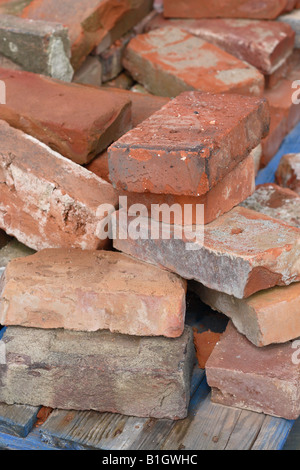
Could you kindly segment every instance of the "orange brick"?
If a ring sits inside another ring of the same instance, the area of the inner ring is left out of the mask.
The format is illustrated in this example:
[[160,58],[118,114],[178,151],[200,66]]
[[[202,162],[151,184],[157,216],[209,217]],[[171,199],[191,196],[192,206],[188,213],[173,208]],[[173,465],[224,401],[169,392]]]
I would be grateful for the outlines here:
[[174,97],[184,91],[193,90],[216,93],[237,93],[247,95],[261,96],[264,88],[264,77],[257,69],[227,53],[218,47],[190,34],[182,29],[171,27],[167,27],[137,36],[130,41],[124,54],[123,65],[128,70],[135,80],[144,85],[147,90],[154,94],[163,96]]

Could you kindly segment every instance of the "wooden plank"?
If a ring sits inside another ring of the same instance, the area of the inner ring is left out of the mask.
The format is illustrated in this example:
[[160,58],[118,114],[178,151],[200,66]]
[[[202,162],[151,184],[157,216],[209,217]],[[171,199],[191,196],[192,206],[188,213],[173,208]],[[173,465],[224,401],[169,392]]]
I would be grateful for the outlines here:
[[[173,421],[169,420],[159,420],[144,418],[130,417],[109,413],[100,413],[92,411],[71,411],[55,410],[41,427],[40,432],[44,440],[49,444],[69,449],[90,449],[119,450],[134,449],[142,439],[144,435],[155,435],[154,429],[161,426],[167,426],[166,432],[173,425]],[[204,376],[204,371],[195,367],[191,383],[191,396],[195,392]],[[168,425],[162,425],[165,421]]]
[[280,450],[282,449],[290,431],[294,423],[294,421],[287,420],[270,416],[266,416],[259,434],[257,438],[252,447],[252,450]]
[[40,435],[36,428],[25,438],[23,438],[6,434],[0,432],[0,450],[59,450],[55,448],[42,442]]
[[38,410],[39,412],[40,407],[35,407],[23,405],[9,405],[0,403],[0,433],[7,433],[16,436],[22,437],[26,437],[32,429],[36,421]]
[[230,436],[225,448],[227,450],[249,450],[254,443],[262,427],[264,421],[266,417],[265,415],[249,411],[243,410],[240,415],[234,428]]
[[300,450],[300,418],[298,418],[294,423],[294,424],[286,440],[282,449],[285,450]]
[[227,443],[241,413],[241,410],[220,405],[212,404],[210,397],[210,389],[204,380],[199,388],[200,394],[203,388],[203,395],[206,389],[206,396],[204,400],[199,400],[199,405],[185,435],[178,439],[175,433],[164,443],[163,448],[173,450],[177,449],[196,450],[221,450],[225,449]]

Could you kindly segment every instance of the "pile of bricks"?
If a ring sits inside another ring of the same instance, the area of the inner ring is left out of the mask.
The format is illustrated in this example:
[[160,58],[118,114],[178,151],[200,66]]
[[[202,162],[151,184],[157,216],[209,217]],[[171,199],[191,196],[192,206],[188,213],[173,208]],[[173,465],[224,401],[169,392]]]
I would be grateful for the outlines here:
[[[66,409],[93,410],[145,417],[183,419],[188,413],[191,377],[197,354],[200,367],[205,367],[213,401],[295,420],[300,414],[299,361],[295,360],[294,340],[300,337],[300,154],[285,155],[279,164],[275,183],[255,186],[256,173],[271,161],[285,137],[300,120],[297,87],[300,23],[300,3],[295,0],[250,1],[150,0],[35,0],[0,0],[0,79],[6,96],[0,106],[0,324],[6,328],[2,338],[7,359],[0,366],[0,402]],[[225,334],[215,336],[206,359],[202,361],[206,338],[186,325],[187,289],[194,292],[205,305],[229,318]]]

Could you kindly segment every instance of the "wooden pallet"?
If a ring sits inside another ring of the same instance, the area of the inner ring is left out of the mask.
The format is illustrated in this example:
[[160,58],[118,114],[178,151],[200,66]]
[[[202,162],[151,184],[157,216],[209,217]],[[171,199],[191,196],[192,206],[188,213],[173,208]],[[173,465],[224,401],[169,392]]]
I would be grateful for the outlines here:
[[100,413],[92,411],[74,411],[54,410],[43,424],[39,428],[34,425],[38,409],[34,407],[1,405],[0,410],[0,449],[23,450],[55,450],[59,449],[72,450],[147,450],[251,450],[277,450],[282,449],[294,422],[248,411],[213,404],[210,399],[210,390],[206,382],[204,371],[195,367],[192,383],[192,393],[188,416],[185,420],[175,421],[128,417],[110,413]]
[[[195,366],[191,389],[191,399],[187,418],[179,421],[163,420],[130,417],[109,413],[100,413],[93,411],[74,411],[54,410],[41,426],[35,426],[39,408],[19,405],[0,405],[0,449],[37,450],[56,450],[60,449],[71,450],[101,449],[106,450],[203,450],[278,450],[282,449],[291,430],[294,422],[257,413],[215,404],[210,401],[210,389],[207,384],[204,371]],[[281,156],[287,153],[300,151],[300,123],[285,139],[277,155],[264,170],[260,171],[257,177],[257,184],[272,182]],[[202,305],[199,313],[200,303],[198,308],[190,308],[188,322],[200,329],[200,324],[213,329],[224,328],[221,316],[213,315]],[[208,325],[209,320],[216,324],[212,324]]]

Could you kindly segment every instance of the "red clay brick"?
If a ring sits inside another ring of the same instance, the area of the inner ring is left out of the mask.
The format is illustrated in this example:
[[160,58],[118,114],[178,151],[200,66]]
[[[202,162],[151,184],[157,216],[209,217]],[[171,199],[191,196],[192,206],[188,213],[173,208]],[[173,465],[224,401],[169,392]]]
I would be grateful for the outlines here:
[[199,196],[204,194],[214,186],[255,148],[260,142],[262,137],[267,135],[269,123],[269,109],[265,100],[237,95],[216,95],[197,92],[186,92],[174,99],[134,129],[123,136],[109,148],[109,168],[110,178],[116,188],[131,192]]
[[284,187],[289,188],[294,191],[300,195],[300,154],[288,154],[283,156],[279,164],[276,174],[276,179],[279,185]]
[[212,401],[218,403],[263,413],[287,419],[297,419],[300,413],[299,372],[299,365],[298,360],[293,362],[293,354],[297,354],[291,341],[281,345],[271,345],[264,348],[258,348],[247,340],[244,336],[238,333],[231,323],[230,323],[218,344],[217,344],[206,365],[206,372],[208,384],[212,387]]
[[241,203],[242,206],[265,214],[271,217],[281,220],[289,225],[300,228],[300,196],[295,192],[287,188],[283,188],[275,184],[269,183],[258,186],[254,194]]
[[145,33],[155,29],[168,26],[172,26],[183,29],[191,34],[217,46],[236,57],[249,63],[254,66],[265,75],[269,75],[275,72],[292,52],[294,45],[295,37],[295,33],[289,25],[275,21],[268,21],[268,34],[266,34],[266,25],[265,21],[228,18],[224,19],[167,19],[161,14],[156,16],[145,26]]
[[283,79],[276,87],[266,90],[264,94],[265,97],[268,101],[270,108],[271,119],[270,126],[270,134],[262,141],[263,151],[262,159],[261,160],[262,166],[266,166],[269,162],[276,154],[285,136],[297,125],[300,120],[300,106],[293,102],[293,94],[298,91],[293,86],[293,80],[287,79]]
[[300,302],[300,283],[297,282],[285,287],[276,287],[258,292],[246,299],[238,299],[234,297],[218,291],[210,289],[198,283],[194,285],[193,289],[205,304],[209,305],[212,309],[224,314],[230,318],[239,332],[245,335],[256,346],[261,347],[275,343],[284,343],[300,336],[300,320],[299,316]]
[[[202,196],[197,197],[191,196],[160,195],[148,193],[133,193],[123,192],[122,195],[127,196],[127,203],[128,207],[134,204],[142,204],[146,206],[153,219],[176,224],[192,225],[197,223],[197,205],[203,205],[204,215],[204,223],[207,224],[211,222],[221,215],[227,212],[244,200],[254,192],[255,188],[255,170],[253,156],[251,155],[240,163],[215,186],[212,189]],[[175,204],[180,206],[178,221],[176,217],[176,212],[167,220],[162,220],[162,214],[160,210],[162,204],[167,204],[172,207]],[[181,216],[184,215],[184,208],[186,204],[191,206],[191,214],[186,214],[183,221]]]
[[104,90],[77,84],[61,82],[33,73],[0,69],[0,80],[4,80],[6,87],[6,105],[0,105],[0,119],[6,120],[9,124],[35,137],[66,157],[80,164],[88,163],[94,157],[125,132],[131,128],[131,111],[130,102],[125,96],[109,93]]
[[154,266],[149,265],[122,254],[103,250],[52,249],[40,251],[31,256],[14,260],[7,266],[2,283],[0,303],[0,324],[53,329],[61,328],[80,331],[95,331],[106,328],[112,332],[140,336],[153,336],[180,337],[184,329],[186,282],[175,275]]
[[259,0],[225,0],[221,2],[218,0],[212,0],[208,1],[202,0],[164,0],[164,16],[173,18],[177,17],[182,18],[214,18],[219,17],[232,18],[275,19],[283,12],[292,8],[291,0],[269,0],[266,2],[262,2]]
[[130,41],[124,53],[123,66],[128,70],[135,80],[142,84],[150,92],[157,95],[173,97],[184,91],[193,90],[216,93],[237,93],[247,95],[261,96],[264,88],[264,77],[257,69],[227,53],[218,47],[192,35],[182,29],[170,26],[152,31],[148,33],[137,36]]
[[18,130],[11,127],[4,121],[0,121],[0,180],[1,184],[0,201],[0,227],[26,245],[35,250],[46,248],[75,248],[94,249],[103,248],[108,245],[108,241],[98,239],[98,232],[106,222],[105,218],[97,213],[98,205],[105,204],[117,205],[117,196],[112,186],[84,168],[63,157],[36,139]]
[[107,91],[113,93],[118,93],[125,98],[131,101],[131,111],[132,127],[134,128],[161,108],[170,101],[167,97],[156,96],[151,94],[147,94],[139,93],[119,88],[103,88]]
[[[156,236],[156,232],[151,228],[151,220],[145,217],[130,216],[122,209],[116,213],[117,230],[114,244],[115,248],[143,261],[158,265],[178,274],[185,279],[195,280],[212,289],[232,295],[238,298],[245,298],[261,290],[276,286],[284,286],[300,280],[300,229],[289,226],[280,221],[243,207],[237,207],[209,224],[204,226],[183,229],[176,225],[168,227],[164,224],[160,224],[161,233]],[[138,223],[138,235],[133,231]]]
[[22,16],[29,19],[52,21],[61,23],[68,27],[72,50],[72,55],[71,62],[76,71],[85,58],[101,41],[105,41],[106,47],[109,47],[113,42],[124,34],[143,18],[150,11],[152,7],[153,0],[124,0],[118,1],[112,0],[65,0],[62,2],[58,0],[33,0],[23,11]]
[[193,328],[194,336],[194,342],[198,364],[199,368],[204,369],[207,361],[211,354],[215,346],[220,339],[221,335],[220,333],[215,333],[211,331],[198,332],[197,328]]

